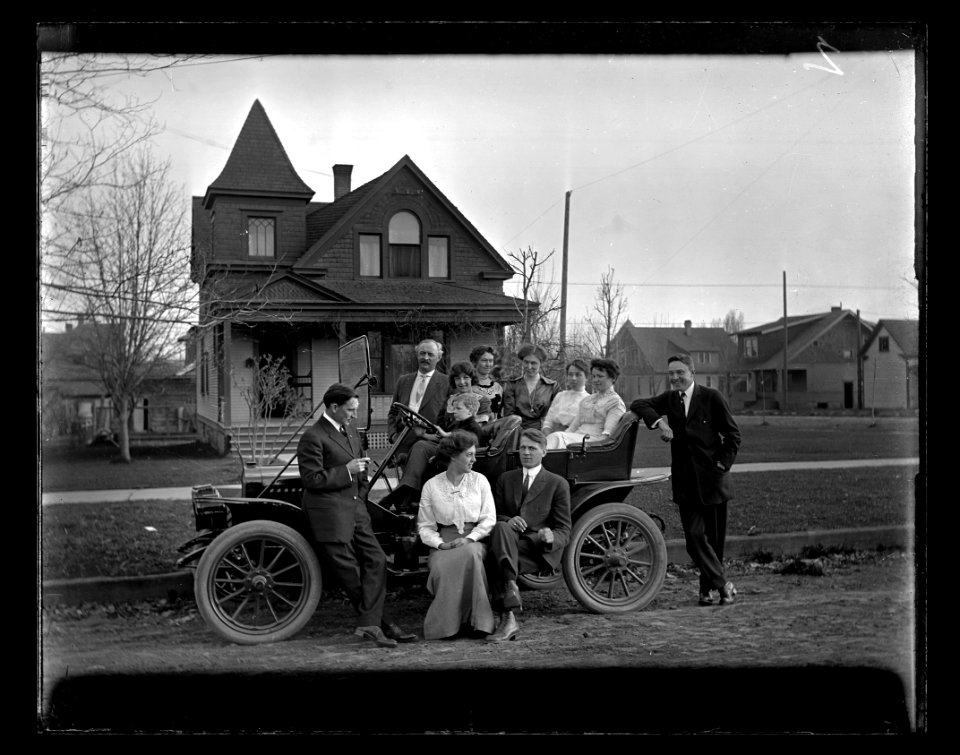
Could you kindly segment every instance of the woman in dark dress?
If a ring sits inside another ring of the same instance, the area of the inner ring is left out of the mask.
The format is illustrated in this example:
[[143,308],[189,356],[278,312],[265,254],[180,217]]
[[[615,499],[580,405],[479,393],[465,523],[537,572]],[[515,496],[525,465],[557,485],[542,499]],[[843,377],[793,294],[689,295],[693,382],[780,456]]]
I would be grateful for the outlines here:
[[501,417],[503,402],[503,385],[494,377],[497,355],[493,348],[489,346],[478,346],[471,351],[469,358],[476,371],[476,378],[474,384],[474,391],[490,401],[490,411],[484,416],[481,412],[478,416],[478,421],[483,422],[492,421]]
[[541,429],[543,420],[560,388],[559,383],[541,374],[541,366],[548,356],[540,345],[524,344],[517,352],[517,358],[521,361],[522,371],[520,376],[505,381],[503,392],[503,416],[517,415],[521,417],[523,428]]

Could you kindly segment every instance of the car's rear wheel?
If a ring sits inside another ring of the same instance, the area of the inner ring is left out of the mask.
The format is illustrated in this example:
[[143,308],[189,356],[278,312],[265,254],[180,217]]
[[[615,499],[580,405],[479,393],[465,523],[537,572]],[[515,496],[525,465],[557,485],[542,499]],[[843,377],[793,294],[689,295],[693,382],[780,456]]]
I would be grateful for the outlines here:
[[535,574],[525,574],[518,576],[517,580],[520,585],[528,589],[535,590],[551,590],[560,587],[563,583],[563,578],[562,569],[559,568],[551,572],[546,571]]
[[563,576],[571,593],[587,609],[596,613],[621,613],[643,608],[653,600],[662,588],[665,578],[667,562],[666,544],[661,532],[648,515],[636,507],[622,503],[607,503],[587,512],[575,524],[563,558]]
[[320,599],[322,581],[319,561],[311,546],[303,536],[288,526],[268,520],[257,520],[240,524],[225,531],[212,542],[200,559],[195,577],[195,597],[199,611],[208,625],[225,640],[240,644],[261,644],[288,639],[302,629],[312,616]]

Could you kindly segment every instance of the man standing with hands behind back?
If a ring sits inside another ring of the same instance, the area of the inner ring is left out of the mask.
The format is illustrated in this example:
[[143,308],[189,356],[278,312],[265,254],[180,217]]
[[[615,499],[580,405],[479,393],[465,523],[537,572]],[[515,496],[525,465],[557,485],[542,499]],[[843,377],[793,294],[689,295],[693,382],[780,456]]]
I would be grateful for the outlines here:
[[727,502],[733,497],[729,471],[737,455],[741,438],[739,429],[722,394],[717,390],[696,384],[693,379],[694,367],[689,354],[676,354],[668,358],[668,376],[672,390],[647,399],[635,399],[629,409],[641,418],[651,430],[659,427],[662,441],[671,443],[671,474],[674,502],[678,505],[688,553],[699,569],[699,605],[713,605],[711,591],[718,590],[720,606],[733,603],[736,590],[732,582],[726,580],[723,567],[723,556],[727,519]]
[[[418,372],[403,374],[398,378],[390,409],[388,413],[388,436],[390,443],[394,442],[403,428],[399,414],[392,404],[397,403],[404,404],[436,425],[445,410],[450,387],[448,376],[436,369],[444,350],[436,340],[424,339],[417,347]],[[406,437],[398,452],[408,452],[422,433],[419,428],[414,428]]]
[[354,389],[338,383],[330,386],[323,397],[324,412],[320,419],[304,433],[297,447],[298,466],[303,486],[302,504],[308,517],[319,554],[326,567],[336,575],[358,614],[357,636],[370,640],[380,647],[395,647],[398,643],[416,640],[415,634],[405,632],[397,625],[383,616],[386,587],[386,557],[374,533],[364,497],[368,486],[367,467],[370,458],[363,457],[361,440],[352,422],[356,418],[359,401]]

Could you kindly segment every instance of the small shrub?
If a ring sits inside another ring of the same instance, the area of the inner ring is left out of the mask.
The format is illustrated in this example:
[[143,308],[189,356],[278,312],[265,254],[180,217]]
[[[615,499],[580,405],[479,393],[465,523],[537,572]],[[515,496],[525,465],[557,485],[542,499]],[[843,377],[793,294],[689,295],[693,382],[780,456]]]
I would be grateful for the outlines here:
[[767,564],[773,562],[775,558],[774,554],[770,551],[761,548],[747,556],[747,561],[760,564]]
[[849,555],[855,552],[855,549],[848,547],[834,545],[826,547],[818,543],[818,544],[802,547],[798,558],[810,560],[835,555]]

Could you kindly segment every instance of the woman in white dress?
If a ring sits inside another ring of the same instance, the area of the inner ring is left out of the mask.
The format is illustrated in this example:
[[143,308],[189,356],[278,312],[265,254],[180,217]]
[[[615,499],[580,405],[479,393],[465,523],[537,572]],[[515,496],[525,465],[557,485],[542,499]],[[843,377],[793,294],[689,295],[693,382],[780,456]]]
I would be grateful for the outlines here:
[[589,367],[585,360],[577,358],[571,361],[566,368],[566,383],[567,389],[559,392],[553,400],[543,422],[542,431],[545,436],[553,432],[566,430],[577,416],[580,402],[589,395],[585,388],[586,383],[589,372]]
[[566,431],[554,432],[547,436],[547,449],[561,449],[570,444],[579,443],[586,437],[588,445],[605,442],[613,432],[626,410],[625,403],[613,388],[621,370],[615,360],[598,358],[590,361],[591,381],[595,391],[580,402],[577,416]]
[[485,476],[472,470],[476,455],[477,438],[473,433],[457,430],[440,441],[437,454],[441,462],[447,464],[446,470],[427,481],[422,490],[417,524],[420,539],[430,550],[427,589],[434,597],[424,621],[424,637],[429,640],[452,637],[465,630],[480,635],[492,634],[496,621],[489,601],[487,580],[484,565],[486,546],[481,540],[489,535],[496,522],[496,512],[491,487]]

